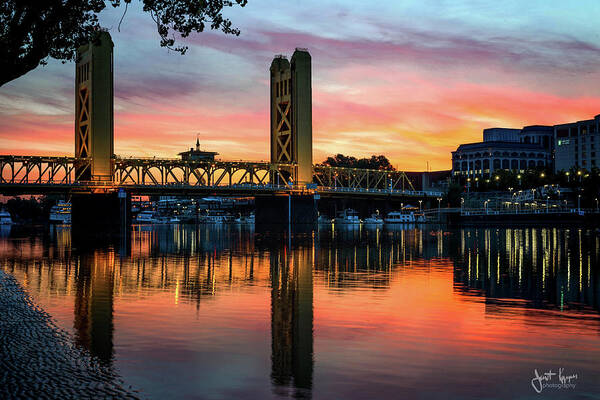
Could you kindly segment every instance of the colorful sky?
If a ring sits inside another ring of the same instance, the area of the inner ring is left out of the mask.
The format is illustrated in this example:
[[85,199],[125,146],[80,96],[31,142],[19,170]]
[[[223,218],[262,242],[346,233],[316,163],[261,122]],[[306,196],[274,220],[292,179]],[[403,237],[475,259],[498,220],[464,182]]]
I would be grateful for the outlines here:
[[[291,54],[296,46],[308,48],[313,58],[313,150],[315,163],[336,152],[360,156],[383,153],[401,170],[424,170],[428,160],[432,169],[450,169],[450,152],[461,143],[480,141],[482,128],[562,123],[590,118],[600,113],[600,4],[597,0],[559,1],[385,1],[315,0],[291,1],[251,0],[245,8],[233,8],[226,13],[243,32],[238,38],[215,32],[196,34],[186,40],[190,48],[184,57],[160,47],[152,19],[134,2],[118,32],[117,28],[123,9],[103,11],[100,21],[109,29],[115,43],[115,151],[118,155],[171,157],[191,146],[199,133],[202,148],[219,152],[222,159],[264,160],[269,158],[269,123],[268,68],[274,54]],[[0,154],[72,155],[74,150],[74,64],[50,60],[49,66],[41,67],[0,88]]]

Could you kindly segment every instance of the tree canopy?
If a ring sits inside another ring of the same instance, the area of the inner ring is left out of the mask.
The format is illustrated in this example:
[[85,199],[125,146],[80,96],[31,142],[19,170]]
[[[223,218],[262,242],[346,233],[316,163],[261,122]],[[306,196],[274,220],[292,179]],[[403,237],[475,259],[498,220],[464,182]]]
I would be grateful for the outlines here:
[[369,158],[362,158],[358,159],[352,156],[347,156],[342,154],[338,154],[332,157],[328,157],[322,164],[334,167],[342,167],[353,168],[368,169],[385,170],[394,171],[395,169],[385,155],[373,155]]
[[[116,8],[125,5],[124,14],[132,0],[0,0],[0,71],[0,86],[21,76],[40,65],[46,64],[49,57],[67,62],[74,59],[78,47],[92,39],[94,33],[101,29],[97,16],[108,4]],[[233,27],[232,22],[223,16],[223,10],[234,5],[245,6],[248,0],[140,0],[143,4],[143,9],[155,22],[161,45],[184,55],[188,47],[180,45],[176,46],[176,34],[183,38],[187,37],[193,32],[202,32],[207,27],[214,30],[220,30],[226,34],[240,35],[239,29]]]

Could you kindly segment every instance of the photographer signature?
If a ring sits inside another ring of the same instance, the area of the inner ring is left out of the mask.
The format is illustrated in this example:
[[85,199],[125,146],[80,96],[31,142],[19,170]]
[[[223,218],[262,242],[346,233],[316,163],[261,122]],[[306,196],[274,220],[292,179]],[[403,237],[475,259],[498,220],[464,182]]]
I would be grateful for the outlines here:
[[[558,373],[551,370],[547,372],[539,373],[537,369],[534,370],[534,377],[531,381],[532,386],[537,393],[541,393],[545,387],[560,388],[575,388],[575,382],[578,378],[578,374],[564,375],[564,368],[559,368]],[[558,384],[549,384],[555,376],[558,376]]]

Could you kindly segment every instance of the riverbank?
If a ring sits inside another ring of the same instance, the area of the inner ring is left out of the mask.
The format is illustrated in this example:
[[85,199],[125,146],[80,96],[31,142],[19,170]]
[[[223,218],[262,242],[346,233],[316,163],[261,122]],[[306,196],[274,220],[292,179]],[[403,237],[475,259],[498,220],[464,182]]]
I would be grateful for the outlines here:
[[139,396],[131,390],[125,388],[124,384],[110,368],[102,365],[83,349],[75,345],[69,334],[57,327],[49,315],[33,302],[31,298],[11,275],[0,271],[0,399],[21,398],[58,398],[62,399],[79,398],[119,398],[135,399]]

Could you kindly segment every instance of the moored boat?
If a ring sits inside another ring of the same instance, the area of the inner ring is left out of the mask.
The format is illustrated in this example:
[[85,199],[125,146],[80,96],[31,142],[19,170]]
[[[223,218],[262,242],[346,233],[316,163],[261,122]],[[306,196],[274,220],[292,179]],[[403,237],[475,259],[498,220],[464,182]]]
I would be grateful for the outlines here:
[[352,209],[346,209],[338,213],[338,216],[334,219],[335,224],[344,225],[359,225],[361,221],[360,220],[356,211]]
[[12,225],[13,223],[10,213],[3,209],[1,210],[0,211],[0,225]]
[[49,222],[56,224],[71,224],[71,203],[67,202],[62,202],[62,201],[51,207],[50,211]]
[[407,212],[393,211],[388,214],[384,219],[385,224],[392,224],[413,223],[417,221],[413,212]]

